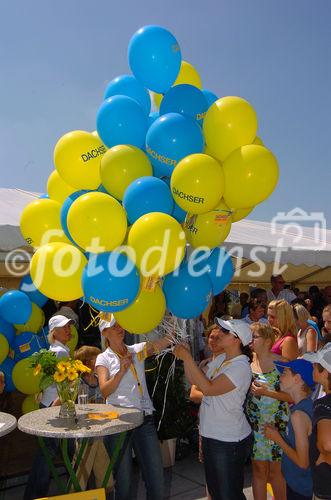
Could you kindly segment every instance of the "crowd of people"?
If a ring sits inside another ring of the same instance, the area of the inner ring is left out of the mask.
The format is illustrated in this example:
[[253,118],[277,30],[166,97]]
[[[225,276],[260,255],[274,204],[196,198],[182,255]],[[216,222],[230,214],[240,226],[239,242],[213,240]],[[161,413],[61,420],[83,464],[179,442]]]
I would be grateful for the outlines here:
[[[224,308],[224,302],[216,300],[207,316],[205,358],[199,365],[191,354],[190,345],[181,342],[173,348],[174,357],[183,361],[186,377],[191,386],[190,399],[199,406],[200,459],[204,465],[208,498],[216,500],[238,500],[245,497],[243,492],[245,463],[251,458],[253,495],[256,500],[265,500],[267,496],[267,482],[271,484],[275,500],[324,499],[331,499],[331,286],[322,292],[312,286],[308,295],[286,289],[282,276],[273,276],[271,282],[271,290],[256,289],[248,296],[241,297],[240,319],[231,317]],[[144,363],[146,358],[160,352],[172,343],[168,336],[127,346],[123,329],[112,317],[110,321],[100,320],[99,330],[102,341],[91,346],[80,345],[74,356],[92,369],[91,373],[85,375],[81,382],[90,402],[104,402],[116,406],[140,408],[144,415],[143,424],[128,433],[120,455],[113,471],[115,500],[131,499],[132,452],[138,461],[146,487],[147,498],[155,500],[164,498],[163,470],[158,439],[153,417],[154,409],[147,387]],[[65,304],[49,319],[49,336],[50,348],[58,358],[69,356],[67,344],[70,339],[70,324],[77,321],[74,304]],[[79,478],[83,490],[89,482],[89,474],[93,471],[96,487],[100,483],[115,446],[116,436],[109,436],[90,445],[88,473]],[[38,452],[31,470],[25,494],[25,500],[46,496],[49,484],[50,474],[42,453]],[[40,408],[59,404],[55,385],[44,390],[40,402]],[[47,444],[50,454],[56,454],[59,444],[55,439],[48,439]],[[0,393],[5,387],[5,381],[0,373]],[[75,443],[70,446],[73,456]]]
[[[216,316],[215,322],[207,332],[207,340],[210,356],[198,369],[186,345],[175,348],[175,354],[183,360],[188,379],[192,383],[191,400],[201,404],[200,411],[201,456],[204,462],[208,496],[213,499],[243,499],[244,467],[248,440],[252,438],[251,458],[252,464],[252,482],[254,498],[260,500],[267,498],[267,483],[271,484],[275,499],[286,499],[331,498],[331,286],[326,287],[321,293],[315,285],[306,293],[284,287],[285,283],[282,276],[272,276],[270,291],[259,288],[252,291],[251,296],[243,292],[240,297],[240,310],[236,312],[236,320],[230,317],[224,298],[216,299],[211,309]],[[249,366],[249,375],[244,376],[243,365]],[[212,449],[214,451],[213,460],[209,460]],[[248,344],[251,352],[244,351]],[[233,345],[233,350],[229,352],[229,344]]]

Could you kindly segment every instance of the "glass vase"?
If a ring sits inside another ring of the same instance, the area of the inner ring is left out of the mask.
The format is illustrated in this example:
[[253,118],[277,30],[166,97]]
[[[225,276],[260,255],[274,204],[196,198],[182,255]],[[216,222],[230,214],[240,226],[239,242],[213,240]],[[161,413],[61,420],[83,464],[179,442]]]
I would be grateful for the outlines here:
[[60,383],[56,383],[58,395],[60,400],[60,407],[59,418],[74,418],[76,415],[75,403],[77,398],[80,379],[78,378],[72,381],[66,380]]

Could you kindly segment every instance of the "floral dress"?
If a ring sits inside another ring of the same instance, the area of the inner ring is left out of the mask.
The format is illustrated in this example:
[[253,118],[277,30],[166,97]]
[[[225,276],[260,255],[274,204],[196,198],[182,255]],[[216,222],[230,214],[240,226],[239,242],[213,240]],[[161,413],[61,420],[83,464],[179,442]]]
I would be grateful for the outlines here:
[[[249,392],[246,405],[246,413],[252,428],[254,435],[253,453],[252,458],[258,461],[280,461],[282,456],[282,451],[280,447],[272,441],[265,438],[263,431],[264,424],[269,423],[275,426],[282,435],[285,435],[289,412],[287,403],[265,396],[255,396]],[[276,369],[266,373],[253,373],[253,380],[259,382],[268,384],[270,390],[280,391],[279,373]]]

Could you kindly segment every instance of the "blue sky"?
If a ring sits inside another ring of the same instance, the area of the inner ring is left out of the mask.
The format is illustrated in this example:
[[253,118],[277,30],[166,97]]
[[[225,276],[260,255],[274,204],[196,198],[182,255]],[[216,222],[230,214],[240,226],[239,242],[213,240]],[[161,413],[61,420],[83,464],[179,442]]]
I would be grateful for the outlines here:
[[184,59],[195,65],[202,77],[204,87],[220,95],[239,95],[250,101],[257,111],[259,122],[259,134],[278,159],[281,173],[279,184],[272,196],[254,210],[251,219],[269,220],[279,211],[287,211],[298,206],[309,212],[323,211],[327,219],[327,226],[331,228],[331,124],[331,35],[330,26],[331,4],[329,0],[219,0],[185,0],[151,1],[123,0],[119,2],[100,0],[13,0],[1,3],[0,60],[0,147],[1,187],[13,187],[44,192],[47,178],[53,168],[52,159],[54,145],[60,136],[73,129],[94,130],[96,112],[101,102],[104,88],[113,77],[128,72],[127,47],[131,35],[144,24],[160,24],[171,30],[179,42]]

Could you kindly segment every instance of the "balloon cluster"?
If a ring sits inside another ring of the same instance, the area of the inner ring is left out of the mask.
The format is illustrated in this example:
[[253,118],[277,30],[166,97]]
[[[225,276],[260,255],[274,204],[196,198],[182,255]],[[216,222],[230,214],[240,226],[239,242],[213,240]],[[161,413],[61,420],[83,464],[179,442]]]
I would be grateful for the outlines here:
[[[22,407],[24,413],[39,408],[35,396],[39,391],[39,385],[40,377],[34,377],[30,362],[30,356],[42,348],[48,348],[47,333],[47,327],[44,327],[45,317],[42,308],[49,299],[39,291],[33,284],[30,275],[26,275],[22,279],[18,290],[5,291],[0,298],[0,369],[5,375],[5,391],[10,392],[17,390],[27,395]],[[69,348],[73,351],[78,343],[78,331],[72,324],[72,337],[69,343]]]
[[[57,300],[66,301],[82,298],[101,315],[114,313],[116,320],[130,333],[145,333],[156,327],[163,318],[166,308],[178,318],[193,318],[203,312],[213,296],[223,290],[233,278],[233,265],[226,251],[220,246],[231,230],[231,224],[246,216],[257,204],[263,202],[274,190],[278,177],[277,160],[257,136],[257,116],[252,106],[240,97],[219,97],[202,87],[200,76],[194,67],[182,59],[181,50],[175,37],[161,26],[144,26],[133,35],[128,46],[128,61],[132,73],[114,78],[106,87],[103,101],[96,114],[96,132],[74,131],[65,134],[57,143],[54,150],[54,170],[47,182],[48,197],[44,196],[28,205],[21,215],[21,230],[26,240],[37,249],[31,261],[30,272],[35,288],[47,297]],[[159,111],[151,112],[151,94]]]

